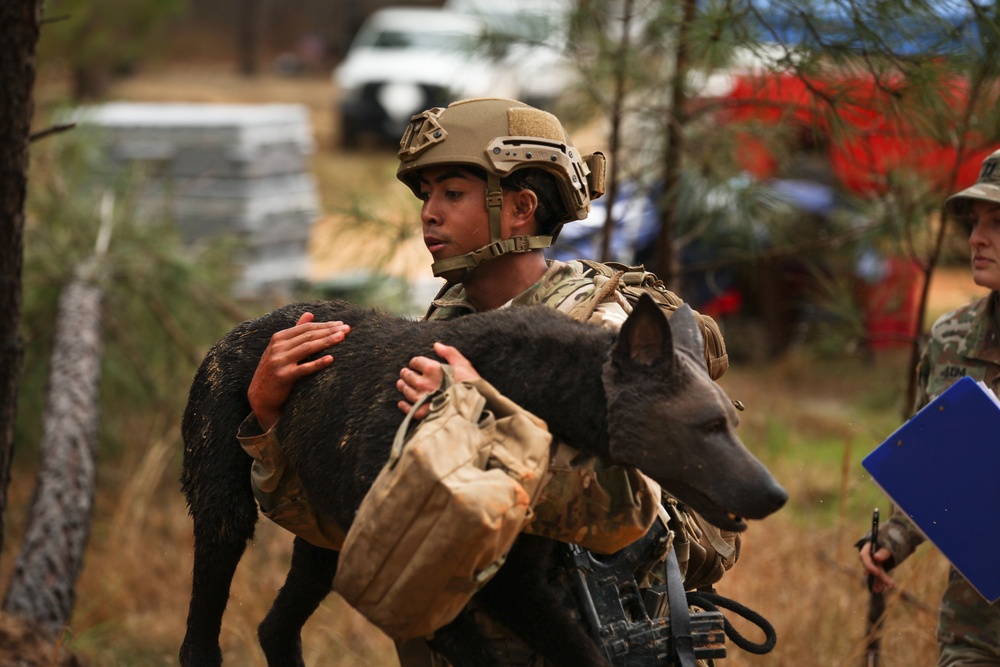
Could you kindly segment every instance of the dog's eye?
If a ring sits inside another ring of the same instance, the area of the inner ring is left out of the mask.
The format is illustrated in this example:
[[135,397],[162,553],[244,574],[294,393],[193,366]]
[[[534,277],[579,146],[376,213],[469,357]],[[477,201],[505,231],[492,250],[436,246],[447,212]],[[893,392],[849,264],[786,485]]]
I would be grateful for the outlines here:
[[727,428],[727,420],[721,417],[707,423],[705,426],[706,431],[713,434],[724,432]]

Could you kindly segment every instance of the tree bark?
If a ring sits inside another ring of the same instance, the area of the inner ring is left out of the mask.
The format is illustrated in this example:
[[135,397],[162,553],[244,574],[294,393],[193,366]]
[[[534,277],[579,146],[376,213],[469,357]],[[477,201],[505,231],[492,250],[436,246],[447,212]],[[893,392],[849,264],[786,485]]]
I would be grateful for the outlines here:
[[239,73],[247,77],[256,77],[260,72],[259,61],[261,46],[261,8],[262,0],[242,0],[240,4],[241,10],[237,27],[237,44],[238,66]]
[[102,343],[101,318],[102,291],[94,279],[98,260],[96,256],[79,266],[75,275],[60,297],[44,424],[38,480],[29,511],[24,540],[17,558],[4,605],[4,611],[37,622],[54,638],[69,622],[75,598],[75,588],[89,534],[95,494],[95,456],[98,425]]
[[5,534],[3,518],[7,507],[7,493],[10,477],[17,398],[23,362],[23,349],[19,335],[22,304],[23,233],[28,171],[28,149],[33,106],[32,92],[35,79],[35,54],[41,17],[41,4],[39,0],[7,0],[0,3],[0,55],[0,86],[4,100],[0,107],[0,548]]
[[610,159],[610,172],[608,176],[605,208],[606,212],[599,260],[607,261],[611,258],[611,249],[616,222],[613,206],[618,196],[619,184],[619,159],[626,87],[628,56],[630,48],[631,25],[634,9],[632,0],[625,0],[621,27],[622,37],[615,51],[614,84],[612,107],[610,111],[611,125],[609,144]]
[[654,271],[669,288],[676,290],[679,279],[679,273],[676,243],[677,231],[677,192],[682,166],[682,157],[685,149],[684,130],[687,123],[688,96],[686,79],[690,65],[690,27],[694,22],[697,10],[697,0],[683,0],[682,15],[678,30],[674,73],[670,88],[667,112],[668,116],[663,157],[663,186],[659,216],[659,232],[656,244],[655,263]]

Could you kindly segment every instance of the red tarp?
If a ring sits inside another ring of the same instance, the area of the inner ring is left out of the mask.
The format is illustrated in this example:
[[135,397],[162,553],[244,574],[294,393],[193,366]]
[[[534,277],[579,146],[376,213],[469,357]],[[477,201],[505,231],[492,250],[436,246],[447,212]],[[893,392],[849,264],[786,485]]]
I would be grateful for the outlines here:
[[[798,126],[805,131],[817,131],[829,138],[829,157],[834,173],[843,186],[862,196],[883,193],[886,188],[886,176],[895,169],[906,168],[921,172],[944,191],[954,188],[948,181],[956,158],[955,149],[934,142],[887,111],[890,107],[891,93],[870,79],[847,79],[811,82],[811,89],[798,76],[769,74],[737,76],[733,89],[724,99],[728,101],[726,118],[731,122],[758,122]],[[759,178],[775,177],[777,161],[763,142],[748,131],[741,141],[739,159],[745,169]],[[983,159],[998,147],[986,147],[966,152],[959,171],[957,187],[965,187],[975,182]],[[846,131],[834,130],[827,120],[831,112],[824,96],[836,100],[836,113],[846,124]],[[964,83],[941,86],[942,94],[954,98],[956,109],[965,95]]]

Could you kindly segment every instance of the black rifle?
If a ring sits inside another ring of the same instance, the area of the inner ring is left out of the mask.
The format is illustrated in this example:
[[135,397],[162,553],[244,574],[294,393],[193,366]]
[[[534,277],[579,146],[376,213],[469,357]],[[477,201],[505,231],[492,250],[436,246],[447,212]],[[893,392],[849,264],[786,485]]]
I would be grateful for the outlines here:
[[[567,545],[561,576],[572,593],[590,631],[615,667],[662,667],[693,664],[693,660],[706,660],[726,657],[725,619],[720,611],[689,611],[674,557],[663,558],[669,546],[669,532],[658,520],[644,537],[621,551],[609,556],[597,555],[574,545]],[[655,568],[666,567],[663,578],[669,583],[643,588],[638,584]],[[676,586],[680,586],[680,600],[668,590],[670,577],[676,577]]]

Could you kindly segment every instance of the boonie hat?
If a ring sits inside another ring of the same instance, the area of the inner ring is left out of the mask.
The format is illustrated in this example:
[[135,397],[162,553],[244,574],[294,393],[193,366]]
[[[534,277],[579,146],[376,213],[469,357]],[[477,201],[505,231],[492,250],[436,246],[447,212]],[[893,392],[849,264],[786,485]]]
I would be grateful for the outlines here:
[[973,201],[987,201],[1000,204],[1000,150],[994,152],[983,161],[977,181],[974,185],[948,197],[945,203],[946,210],[953,216],[960,216],[966,214]]

